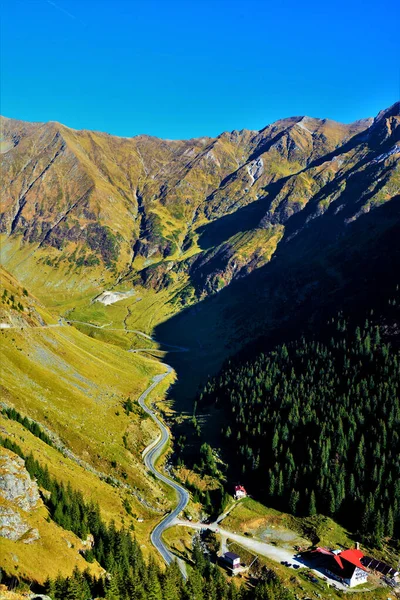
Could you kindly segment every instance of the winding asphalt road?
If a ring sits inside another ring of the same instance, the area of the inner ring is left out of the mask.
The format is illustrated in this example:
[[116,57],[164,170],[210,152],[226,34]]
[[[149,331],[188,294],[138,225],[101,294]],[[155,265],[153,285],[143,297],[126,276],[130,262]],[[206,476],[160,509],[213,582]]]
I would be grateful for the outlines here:
[[[152,383],[141,395],[138,399],[138,401],[143,410],[150,416],[160,429],[161,433],[158,438],[154,441],[144,450],[142,455],[146,466],[154,475],[157,479],[162,481],[177,492],[178,498],[178,504],[154,529],[151,534],[151,542],[160,553],[167,564],[169,564],[175,560],[174,555],[167,548],[162,539],[162,533],[171,525],[186,506],[189,500],[189,495],[188,491],[175,481],[165,475],[156,468],[155,464],[169,438],[169,431],[162,422],[150,408],[145,403],[147,397],[152,390],[172,372],[172,367],[163,363],[168,368],[165,372],[154,377]],[[180,564],[182,574],[186,579],[186,573],[184,565]]]
[[[162,539],[162,534],[171,525],[186,506],[189,500],[189,494],[187,490],[175,481],[158,470],[155,465],[157,460],[161,454],[170,436],[169,431],[155,413],[146,404],[146,399],[152,390],[158,385],[173,371],[172,367],[164,363],[160,364],[167,368],[165,372],[155,376],[152,381],[151,385],[142,393],[138,399],[138,403],[142,408],[153,420],[160,429],[160,435],[143,451],[142,455],[145,465],[149,471],[153,473],[155,477],[176,491],[178,498],[178,502],[175,508],[168,514],[163,519],[153,530],[151,534],[151,541],[154,546],[160,553],[167,564],[173,562],[176,558],[168,549]],[[122,329],[122,331],[134,333],[149,340],[154,341],[152,337],[142,332],[135,330]],[[163,343],[160,345],[175,349],[172,351],[185,352],[189,349],[178,346]],[[85,323],[68,319],[67,323],[79,323],[98,328],[104,328],[90,323]],[[186,571],[184,563],[178,560],[178,563],[183,576],[186,580]],[[130,350],[130,352],[151,352],[151,348]],[[106,326],[108,331],[119,331],[119,329],[112,329]],[[64,323],[60,321],[60,326]],[[156,352],[161,350],[155,349]]]

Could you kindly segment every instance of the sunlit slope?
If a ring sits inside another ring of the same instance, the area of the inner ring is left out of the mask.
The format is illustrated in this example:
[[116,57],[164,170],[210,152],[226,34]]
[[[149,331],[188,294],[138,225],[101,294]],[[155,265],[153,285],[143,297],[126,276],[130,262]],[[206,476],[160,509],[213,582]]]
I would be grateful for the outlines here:
[[[31,453],[57,482],[82,493],[85,501],[98,503],[105,523],[115,520],[117,527],[126,526],[134,531],[146,554],[151,551],[150,533],[164,512],[169,510],[172,499],[160,489],[158,482],[147,473],[142,460],[142,450],[158,435],[158,430],[137,403],[137,399],[155,377],[166,369],[161,363],[93,338],[81,332],[50,311],[8,272],[2,269],[0,295],[0,358],[1,410],[14,409],[19,413],[0,413],[0,435],[18,446],[26,458]],[[24,543],[24,538],[16,541],[1,538],[2,566],[11,574],[18,565],[18,576],[43,582],[47,576],[55,577],[59,571],[68,576],[76,565],[82,570],[88,565],[79,553],[83,543],[75,535],[63,529],[48,517],[47,509],[39,503],[38,508],[21,516],[40,536],[30,544]],[[17,420],[25,417],[36,422],[52,443],[45,442]],[[151,394],[151,402],[163,399],[173,375]],[[97,563],[90,563],[93,572],[99,574],[100,569]],[[142,343],[153,344],[142,337]]]
[[[78,464],[75,460],[40,440],[20,424],[0,414],[1,435],[6,437],[20,447],[25,455],[32,453],[34,458],[48,469],[50,476],[66,486],[70,484],[75,491],[81,492],[87,502],[92,501],[99,504],[102,517],[107,524],[113,519],[118,528],[124,526],[134,530],[134,534],[141,544],[146,555],[152,551],[149,539],[151,530],[160,518],[161,510],[153,510],[151,501],[147,503],[143,493],[140,501],[129,487],[111,485],[83,466]],[[25,544],[23,540],[15,541],[0,538],[2,566],[9,573],[14,572],[17,563],[19,576],[44,582],[47,576],[56,577],[59,571],[65,575],[70,574],[76,564],[81,570],[88,568],[98,574],[101,570],[96,563],[87,563],[78,552],[84,545],[72,532],[65,530],[48,518],[47,510],[39,504],[38,510],[20,515],[33,527],[38,530],[40,538],[31,544]]]
[[[50,429],[68,449],[96,469],[138,489],[148,499],[158,505],[157,488],[153,480],[147,478],[141,459],[141,452],[157,432],[149,419],[145,418],[135,400],[151,382],[152,377],[165,369],[162,364],[135,354],[131,354],[118,347],[93,339],[61,321],[48,322],[43,320],[38,326],[30,322],[26,308],[22,311],[12,309],[7,302],[0,302],[3,314],[16,312],[17,316],[8,317],[13,326],[1,329],[1,375],[2,399],[9,406],[13,406],[23,415],[27,415]],[[10,297],[16,288],[3,278],[3,288],[0,292],[2,300]],[[128,397],[133,401],[133,411],[128,414],[123,406]],[[25,303],[34,302],[27,292]],[[4,289],[8,290],[4,297]]]
[[13,275],[0,266],[0,323],[3,328],[12,327],[40,327],[57,323],[57,319],[47,310],[41,302],[24,287],[20,283]]
[[[102,571],[97,562],[90,564],[86,562],[80,552],[84,547],[83,541],[70,531],[64,530],[48,518],[48,511],[40,498],[37,502],[36,506],[27,511],[20,508],[17,503],[0,496],[0,511],[4,514],[11,513],[14,519],[20,519],[24,526],[30,529],[18,540],[0,537],[1,553],[1,566],[4,571],[22,578],[43,583],[47,576],[56,576],[60,572],[67,576],[77,567],[81,570],[88,568],[94,575],[100,575]],[[26,445],[29,454],[35,444],[35,439],[21,427],[17,428],[15,423],[10,422],[1,415],[0,420],[2,435],[6,434],[11,439],[20,443],[24,443],[24,437],[28,438]],[[0,476],[7,474],[7,468],[18,457],[12,452],[0,446]],[[65,469],[65,460],[56,452],[57,463],[61,459]],[[42,443],[41,451],[46,454],[46,445]],[[40,452],[36,455],[43,460]],[[2,525],[4,527],[4,515]]]
[[[4,199],[0,220],[2,263],[57,315],[98,326],[73,324],[96,339],[113,342],[127,349],[143,347],[131,329],[157,333],[160,342],[196,347],[205,356],[195,364],[208,372],[213,364],[220,363],[227,354],[272,326],[278,328],[309,295],[322,307],[326,302],[325,291],[332,285],[343,298],[348,283],[343,271],[349,263],[347,245],[352,253],[351,268],[359,274],[380,249],[374,238],[387,236],[396,219],[396,205],[400,190],[400,106],[399,102],[370,119],[348,124],[299,116],[280,120],[259,131],[231,131],[212,138],[170,142],[147,136],[124,139],[97,132],[75,131],[56,123],[34,125],[3,119],[3,138],[11,143],[2,157]],[[105,290],[135,292],[128,299],[104,308],[92,300]],[[381,272],[381,260],[376,261],[377,272]],[[173,317],[183,312],[182,320]],[[362,245],[362,252],[353,252]]]
[[57,315],[63,309],[73,306],[83,298],[90,300],[110,284],[110,272],[97,266],[92,268],[88,278],[88,268],[84,265],[77,267],[74,262],[73,248],[63,263],[55,265],[51,259],[59,253],[54,249],[41,247],[37,242],[26,244],[21,235],[9,236],[0,233],[0,250],[1,264],[21,282],[28,287],[30,292],[40,298],[47,308],[53,309]]
[[[298,173],[312,161],[333,150],[369,126],[369,120],[347,125],[325,120],[292,117],[278,121],[259,131],[248,130],[225,132],[215,138],[202,138],[178,141],[164,140],[144,135],[131,138],[121,138],[100,132],[76,131],[55,122],[31,124],[4,118],[0,122],[5,144],[2,156],[2,209],[0,215],[0,233],[4,234],[2,263],[34,290],[43,287],[44,294],[51,289],[58,298],[62,289],[74,296],[121,279],[128,274],[130,278],[152,264],[165,263],[167,272],[171,261],[182,265],[183,272],[191,265],[184,263],[203,249],[197,242],[199,227],[265,198],[267,186],[284,177]],[[241,261],[246,264],[253,259],[254,252]],[[256,240],[252,248],[263,253]]]

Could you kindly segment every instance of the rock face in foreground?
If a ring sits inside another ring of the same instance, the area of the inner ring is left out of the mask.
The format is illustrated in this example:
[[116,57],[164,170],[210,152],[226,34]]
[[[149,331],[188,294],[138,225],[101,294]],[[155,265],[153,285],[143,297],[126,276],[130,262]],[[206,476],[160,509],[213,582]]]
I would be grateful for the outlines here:
[[24,461],[18,456],[13,453],[5,451],[2,447],[0,451],[0,496],[3,498],[12,502],[25,511],[30,511],[36,507],[40,497],[37,484],[31,479],[29,474],[25,467]]
[[19,513],[11,508],[3,507],[0,506],[0,536],[15,541],[20,540],[26,543],[32,543],[40,537],[37,529],[31,527],[27,522],[23,520]]
[[32,528],[24,518],[20,515],[20,509],[28,514],[37,507],[40,499],[39,491],[36,482],[32,481],[28,472],[22,459],[13,453],[1,448],[0,451],[0,536],[15,541],[20,540],[26,543],[32,543],[40,537],[37,529]]

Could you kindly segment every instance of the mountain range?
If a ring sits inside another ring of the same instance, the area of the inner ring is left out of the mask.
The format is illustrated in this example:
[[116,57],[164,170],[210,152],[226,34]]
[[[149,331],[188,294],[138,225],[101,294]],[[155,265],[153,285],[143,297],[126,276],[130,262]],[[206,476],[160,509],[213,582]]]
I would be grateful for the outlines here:
[[[1,259],[0,328],[2,347],[2,400],[0,418],[3,469],[14,470],[13,495],[0,500],[0,509],[17,532],[4,541],[6,574],[13,573],[18,549],[18,577],[43,584],[45,577],[69,576],[75,566],[82,570],[88,561],[92,575],[103,575],[113,561],[106,555],[89,553],[87,531],[102,531],[105,540],[113,538],[114,527],[131,529],[147,555],[152,529],[175,504],[170,491],[143,465],[143,452],[157,434],[157,427],[137,401],[149,392],[175,436],[175,459],[184,448],[194,465],[186,464],[186,487],[193,492],[186,514],[196,520],[217,495],[223,505],[222,483],[199,476],[198,456],[217,473],[219,460],[208,444],[218,447],[226,418],[217,406],[231,377],[233,387],[245,386],[246,406],[261,404],[254,396],[253,369],[275,345],[292,341],[288,348],[302,348],[304,334],[314,335],[342,310],[349,317],[378,312],[385,343],[398,344],[398,321],[384,321],[389,297],[393,305],[400,264],[400,102],[375,116],[348,124],[302,116],[280,120],[258,131],[243,130],[189,140],[164,140],[144,135],[126,139],[99,132],[74,130],[58,123],[29,123],[1,117],[1,195],[0,228]],[[18,472],[36,499],[38,482],[42,497],[27,512],[18,505]],[[310,505],[309,490],[297,498],[288,487],[286,505]],[[196,392],[199,386],[211,397],[196,414]],[[245,440],[249,419],[240,406],[241,434]],[[240,368],[235,376],[226,360],[235,354]],[[160,358],[172,367],[162,374]],[[255,447],[255,464],[265,459]],[[184,477],[176,460],[174,476]],[[168,386],[174,407],[165,402]],[[173,530],[164,539],[173,547]],[[318,506],[328,506],[321,491]],[[225,403],[228,407],[235,394],[228,393]],[[245,464],[240,455],[237,460],[244,474]],[[238,453],[242,446],[229,441]],[[250,442],[246,451],[251,465]],[[187,530],[182,536],[192,544]],[[31,531],[28,543],[21,539]]]
[[[142,135],[132,138],[120,138],[103,133],[73,130],[57,123],[28,123],[2,118],[2,195],[1,232],[9,236],[22,236],[23,242],[48,251],[52,261],[62,265],[66,255],[76,254],[76,267],[94,268],[99,261],[112,270],[117,278],[139,272],[146,281],[143,269],[167,261],[172,270],[183,261],[185,269],[205,276],[204,290],[210,291],[268,261],[282,239],[289,220],[297,223],[296,232],[301,225],[347,203],[348,179],[357,191],[357,202],[343,213],[343,222],[348,223],[391,198],[398,188],[399,103],[372,119],[366,119],[347,125],[328,120],[297,117],[281,120],[259,131],[228,131],[215,138],[202,138],[184,141],[169,141]],[[210,276],[206,267],[215,254],[223,256],[222,281]],[[228,215],[233,216],[221,226],[209,227]],[[239,241],[234,236],[241,230],[249,235]],[[298,213],[304,213],[305,219],[291,219]]]
[[356,296],[360,298],[376,289],[375,280],[385,280],[398,264],[398,247],[394,241],[399,228],[400,160],[400,102],[374,117],[346,125],[326,119],[295,117],[280,120],[259,131],[246,130],[225,132],[215,138],[207,137],[173,142],[144,135],[126,139],[92,131],[77,131],[57,123],[27,123],[2,117],[2,203],[0,221],[3,265],[50,305],[74,310],[84,296],[88,303],[105,289],[138,289],[142,295],[157,299],[147,334],[157,325],[159,339],[195,345],[201,356],[201,376],[215,370],[229,353],[261,335],[270,335],[285,323],[311,316],[310,310]]

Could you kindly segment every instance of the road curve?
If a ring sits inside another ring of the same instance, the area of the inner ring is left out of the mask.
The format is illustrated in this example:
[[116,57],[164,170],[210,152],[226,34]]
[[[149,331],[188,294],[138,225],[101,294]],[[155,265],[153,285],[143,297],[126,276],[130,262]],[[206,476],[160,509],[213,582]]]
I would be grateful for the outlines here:
[[[160,553],[167,564],[170,564],[175,558],[173,554],[167,548],[162,539],[162,534],[172,523],[186,506],[189,500],[189,492],[175,481],[156,469],[155,464],[169,438],[169,434],[168,430],[162,422],[150,408],[146,405],[145,401],[150,392],[173,371],[172,367],[163,363],[168,368],[165,372],[154,377],[152,383],[141,395],[138,399],[138,402],[144,411],[150,416],[160,429],[160,436],[154,441],[144,450],[142,455],[146,466],[154,475],[157,479],[162,481],[177,492],[178,498],[178,504],[154,529],[151,534],[151,541],[154,546]],[[182,574],[186,579],[186,574],[184,566],[180,565]]]
[[[145,465],[149,471],[153,473],[155,477],[176,491],[178,498],[178,502],[175,508],[168,514],[163,519],[153,530],[151,534],[151,541],[154,546],[160,553],[167,565],[174,561],[176,557],[168,550],[162,539],[162,534],[178,516],[186,506],[189,500],[189,494],[187,490],[175,481],[156,469],[155,464],[169,438],[169,431],[162,422],[151,409],[145,403],[146,399],[152,390],[158,385],[173,371],[172,367],[164,363],[158,363],[167,368],[165,372],[153,377],[151,385],[142,393],[138,399],[138,403],[142,408],[153,420],[160,429],[160,436],[155,440],[143,451],[142,455]],[[150,340],[155,341],[152,337],[138,330],[134,330],[122,329],[122,331],[131,332]],[[187,352],[188,348],[162,343],[161,345],[174,349],[179,352]],[[66,323],[79,323],[98,328],[104,328],[93,324],[67,319]],[[178,563],[183,576],[186,580],[186,571],[184,563],[178,560]],[[131,350],[128,352],[142,352],[161,351],[158,349],[137,349]],[[108,328],[104,331],[119,331],[119,329],[114,329]]]

